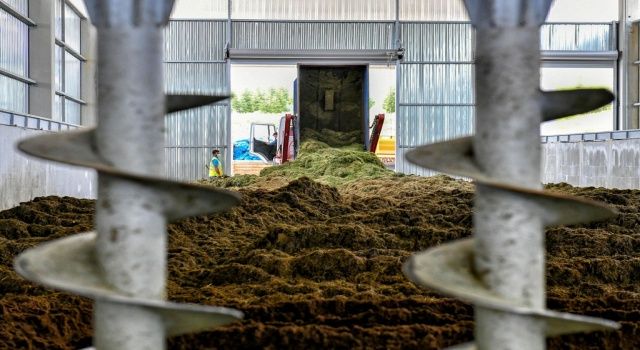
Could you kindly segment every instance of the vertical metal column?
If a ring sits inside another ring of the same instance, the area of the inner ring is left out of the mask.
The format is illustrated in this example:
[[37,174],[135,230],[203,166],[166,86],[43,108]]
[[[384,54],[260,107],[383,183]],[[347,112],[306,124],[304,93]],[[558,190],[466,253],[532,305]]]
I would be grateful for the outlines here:
[[539,32],[552,0],[465,0],[466,5],[476,30],[476,136],[421,147],[405,155],[409,161],[434,170],[471,178],[477,183],[474,210],[474,238],[444,245],[413,256],[405,266],[405,274],[418,283],[474,303],[476,307],[476,343],[471,348],[498,350],[541,350],[545,348],[545,336],[575,332],[617,328],[616,324],[608,321],[545,310],[545,261],[544,226],[602,219],[614,215],[611,210],[597,203],[543,192],[540,180],[540,147],[539,124],[544,121],[588,111],[610,102],[613,97],[608,91],[596,89],[556,92],[540,92],[539,87],[540,41]]
[[78,235],[51,242],[26,251],[16,259],[16,270],[24,276],[47,286],[72,292],[96,299],[94,311],[95,347],[101,350],[132,349],[165,349],[165,337],[206,329],[237,320],[243,314],[231,309],[166,302],[167,248],[167,221],[184,217],[225,210],[239,202],[239,196],[228,191],[172,182],[164,179],[164,114],[205,105],[225,99],[229,96],[164,95],[162,60],[162,26],[166,25],[174,0],[86,0],[87,7],[98,34],[98,128],[73,133],[46,135],[24,141],[18,147],[26,153],[47,159],[97,169],[99,185],[95,220],[97,231]]
[[[225,55],[224,56],[226,63],[225,62],[226,76],[226,91],[231,95],[231,61],[229,55],[229,51],[232,47],[233,35],[232,8],[232,0],[227,0],[227,18]],[[233,149],[232,128],[233,127],[232,120],[232,111],[231,102],[229,99],[226,109],[226,132],[227,136],[226,140],[227,146],[227,152],[225,152],[225,157],[226,171],[230,176],[234,176],[233,157]]]
[[[127,172],[150,176],[164,173],[164,97],[162,73],[162,25],[168,17],[174,0],[150,1],[110,0],[101,2],[87,1],[93,22],[98,30],[98,126],[96,130],[96,145],[101,156],[112,165]],[[109,176],[99,176],[96,214],[96,227],[98,234],[96,253],[99,265],[103,268],[107,281],[122,294],[151,299],[164,299],[167,268],[166,253],[166,223],[157,193],[152,189],[143,189],[129,181]],[[95,329],[95,344],[98,349],[163,349],[165,336],[161,317],[146,310],[97,301],[94,321]]]
[[639,74],[639,66],[636,60],[640,58],[639,49],[640,44],[638,40],[640,36],[638,33],[639,29],[637,22],[640,17],[640,0],[619,0],[618,37],[618,49],[621,53],[617,63],[618,83],[618,119],[617,124],[619,130],[636,129],[640,127],[639,112],[640,106],[636,105],[640,97]]

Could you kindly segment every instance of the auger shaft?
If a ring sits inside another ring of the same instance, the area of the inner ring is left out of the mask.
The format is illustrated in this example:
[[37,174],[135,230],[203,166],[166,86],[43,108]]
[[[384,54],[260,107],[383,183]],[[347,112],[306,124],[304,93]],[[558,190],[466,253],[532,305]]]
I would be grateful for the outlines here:
[[[125,21],[112,26],[98,26],[98,78],[100,83],[98,93],[98,126],[96,132],[96,146],[101,157],[110,164],[126,172],[156,177],[163,176],[164,153],[163,120],[165,106],[162,73],[162,28],[154,23],[133,23]],[[144,299],[164,299],[167,273],[166,244],[166,222],[161,201],[156,191],[137,183],[99,173],[96,219],[97,232],[96,257],[106,279],[113,288],[123,294]],[[97,300],[95,311],[95,346],[99,349],[165,349],[165,326],[161,317],[143,308],[125,306]],[[126,6],[117,10],[127,12]]]
[[[532,189],[540,189],[540,150],[539,125],[541,121],[541,108],[539,104],[539,27],[535,25],[517,25],[512,27],[496,25],[477,27],[476,86],[476,134],[473,145],[477,164],[488,176],[502,183]],[[545,305],[544,252],[544,235],[542,218],[529,202],[518,196],[496,191],[488,186],[477,185],[474,214],[475,254],[475,273],[489,289],[501,297],[538,309],[543,309]],[[476,307],[476,341],[479,349],[502,349],[537,350],[545,348],[545,331],[543,323],[530,317]]]

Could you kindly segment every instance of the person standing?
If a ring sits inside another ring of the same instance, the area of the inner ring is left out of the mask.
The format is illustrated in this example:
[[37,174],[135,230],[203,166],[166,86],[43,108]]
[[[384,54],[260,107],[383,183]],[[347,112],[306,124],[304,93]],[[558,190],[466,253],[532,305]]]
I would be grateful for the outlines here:
[[223,166],[222,162],[219,158],[220,151],[216,149],[215,148],[212,152],[212,157],[210,163],[208,167],[209,171],[209,177],[222,177],[224,174]]
[[268,152],[268,159],[272,161],[274,157],[275,157],[277,153],[277,149],[278,133],[274,132],[272,136],[272,138],[268,144],[269,147]]

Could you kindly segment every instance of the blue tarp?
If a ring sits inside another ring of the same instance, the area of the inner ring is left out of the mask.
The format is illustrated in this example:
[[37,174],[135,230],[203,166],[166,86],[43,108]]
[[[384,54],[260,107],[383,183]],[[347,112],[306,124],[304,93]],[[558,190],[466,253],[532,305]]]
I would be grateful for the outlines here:
[[242,139],[234,142],[233,149],[233,160],[260,160],[260,158],[256,156],[249,153],[249,139]]

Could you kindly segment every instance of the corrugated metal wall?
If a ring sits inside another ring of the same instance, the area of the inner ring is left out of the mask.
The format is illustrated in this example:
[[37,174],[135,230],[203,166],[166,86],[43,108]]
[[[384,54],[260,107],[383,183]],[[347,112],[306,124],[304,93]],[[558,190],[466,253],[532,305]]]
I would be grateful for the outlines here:
[[[430,171],[405,162],[404,153],[420,145],[447,140],[474,133],[474,75],[473,30],[470,24],[461,22],[419,22],[409,23],[404,21],[401,25],[401,39],[406,49],[405,58],[398,66],[397,109],[397,133],[396,170],[399,172],[424,175],[434,174]],[[604,51],[615,50],[612,24],[545,24],[541,31],[541,48],[545,50],[566,51]]]
[[209,176],[206,167],[211,157],[211,151],[214,147],[219,149],[223,152],[227,151],[227,128],[229,121],[227,105],[214,105],[173,114],[166,117],[166,139],[165,154],[167,166],[167,174],[170,178],[188,180],[193,180]]
[[420,145],[442,141],[473,133],[474,114],[473,71],[473,31],[470,23],[401,23],[401,37],[406,49],[405,59],[397,67],[398,82],[397,91],[397,135],[396,168],[397,172],[425,175],[430,175],[432,172],[409,163],[403,158],[406,152]]
[[327,22],[313,21],[298,22],[250,21],[233,21],[232,47],[236,49],[296,50],[312,50],[316,49],[331,50],[355,50],[378,49],[391,49],[393,40],[393,22]]
[[[224,50],[227,39],[227,21],[199,21],[191,20],[189,21],[171,21],[165,31],[165,89],[169,93],[227,94],[230,90],[228,63],[224,59]],[[209,162],[212,148],[219,148],[223,158],[228,160],[231,153],[228,140],[228,126],[230,122],[230,111],[228,102],[175,113],[165,117],[166,136],[165,141],[165,151],[166,173],[172,179],[190,181],[209,176],[205,165]]]
[[[451,19],[467,18],[460,1],[433,0],[429,1],[402,1],[400,10],[405,18],[412,12],[417,18],[447,19],[443,22],[401,22],[399,30],[401,40],[406,51],[403,60],[397,65],[397,153],[396,168],[398,172],[428,175],[432,173],[404,161],[404,152],[423,144],[442,141],[470,134],[474,131],[474,102],[473,82],[474,38],[472,26],[467,22],[456,22]],[[293,21],[233,20],[231,47],[235,49],[276,50],[352,50],[393,49],[394,23],[381,21],[371,22],[341,21]],[[224,59],[223,52],[226,35],[226,21],[177,21],[171,23],[166,32],[166,64],[167,90],[174,92],[224,93],[229,91],[229,71]],[[208,159],[211,147],[219,146],[223,152],[230,155],[227,134],[230,116],[229,107],[215,106],[167,117],[167,157],[170,177],[192,180],[206,175],[204,165]],[[542,30],[541,46],[545,50],[578,51],[606,51],[614,49],[612,26],[608,24],[546,24]],[[296,5],[285,0],[277,0],[284,8]],[[246,2],[236,0],[233,6],[246,6]]]
[[573,51],[607,51],[616,49],[613,40],[613,32],[614,28],[609,24],[548,24],[541,27],[541,50],[548,50]]

